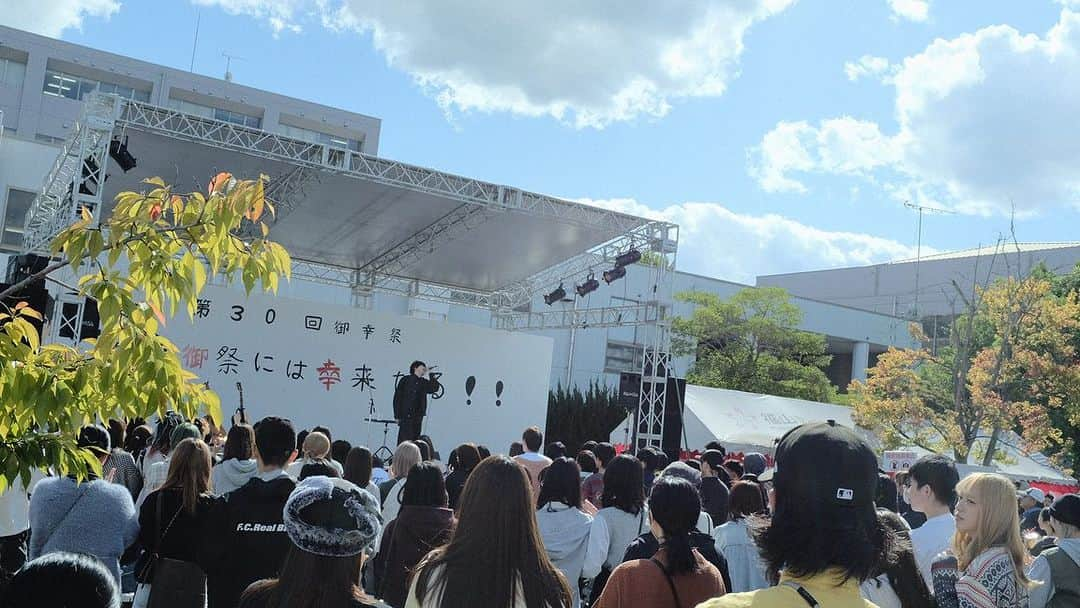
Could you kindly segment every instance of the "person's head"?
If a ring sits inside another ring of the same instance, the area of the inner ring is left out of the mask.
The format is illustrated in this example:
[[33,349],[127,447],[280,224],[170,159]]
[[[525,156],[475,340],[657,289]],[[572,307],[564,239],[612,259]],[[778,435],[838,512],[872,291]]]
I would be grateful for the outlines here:
[[596,445],[594,451],[601,471],[605,469],[611,461],[617,455],[613,445],[607,442],[601,442]]
[[880,509],[886,509],[894,512],[898,511],[898,497],[897,488],[894,482],[887,474],[879,473],[878,477],[877,492],[875,498],[875,504]]
[[674,477],[683,479],[690,483],[695,489],[700,488],[701,482],[701,473],[684,462],[675,462],[666,466],[661,473],[661,478],[668,477]]
[[198,430],[200,434],[200,438],[206,441],[209,437],[209,433],[210,427],[206,420],[202,418],[194,418],[191,422]]
[[223,456],[223,460],[235,459],[238,460],[251,460],[254,456],[254,451],[255,435],[254,430],[249,424],[238,424],[229,429],[224,447]]
[[189,514],[195,514],[199,498],[208,494],[211,488],[212,453],[208,445],[199,438],[187,438],[176,444],[171,453],[166,481],[162,485],[161,489],[174,489],[181,492],[183,507]]
[[88,425],[81,428],[77,440],[76,446],[92,453],[99,461],[103,462],[110,455],[110,438],[107,430],[99,425]]
[[481,460],[485,459],[491,455],[491,451],[487,446],[483,445],[477,445],[477,449]]
[[430,445],[425,441],[421,439],[417,439],[412,441],[418,448],[421,454],[421,458],[423,461],[432,460],[432,451]]
[[616,457],[610,462],[605,470],[603,479],[604,485],[601,500],[601,507],[615,507],[628,513],[637,514],[641,511],[645,501],[643,479],[643,469],[639,460],[628,454],[623,454]]
[[439,507],[448,507],[448,496],[445,485],[445,480],[441,469],[437,463],[428,461],[418,463],[409,470],[402,494],[401,501],[402,506]]
[[425,442],[429,446],[430,450],[430,459],[438,460],[439,457],[437,449],[435,444],[430,436],[425,434],[419,435],[419,439]]
[[700,498],[696,489],[685,479],[669,476],[663,476],[654,483],[648,502],[649,506],[650,526],[655,537],[666,551],[669,571],[672,574],[690,573],[697,569],[690,538],[690,534],[696,527],[701,508]]
[[508,456],[512,457],[520,455],[524,453],[524,448],[523,443],[518,441],[513,441],[510,445],[508,452]]
[[342,440],[336,440],[332,442],[330,455],[333,460],[344,465],[352,446],[348,441]]
[[701,466],[701,470],[703,477],[718,477],[722,468],[725,456],[721,451],[709,449],[702,453],[700,457]]
[[543,435],[539,428],[534,426],[528,428],[523,432],[522,439],[523,444],[526,450],[530,452],[539,452],[543,444]]
[[337,470],[328,459],[324,458],[310,459],[302,465],[298,478],[301,481],[310,477],[321,476],[335,478],[341,477]]
[[1080,495],[1074,494],[1066,494],[1057,499],[1047,510],[1050,518],[1050,525],[1055,535],[1060,539],[1071,539],[1080,538]]
[[651,448],[644,448],[637,451],[636,456],[639,461],[642,465],[646,474],[651,475],[656,472],[659,462],[658,453]]
[[536,507],[542,508],[549,503],[556,502],[579,508],[582,506],[580,469],[576,461],[565,457],[557,458],[544,472]]
[[1050,493],[1046,493],[1043,503],[1043,506],[1047,508],[1051,506],[1055,500],[1055,496]]
[[203,434],[196,424],[188,422],[184,422],[176,427],[170,435],[170,444],[173,449],[186,439],[203,439]]
[[879,523],[893,533],[895,545],[895,561],[891,566],[887,564],[879,564],[873,573],[875,577],[885,573],[890,585],[901,601],[900,605],[906,608],[934,608],[935,604],[932,594],[919,570],[911,540],[908,524],[895,512],[884,509],[878,509]]
[[284,468],[295,456],[296,435],[291,421],[285,418],[271,416],[262,419],[254,425],[255,443],[255,454],[260,466],[265,469]]
[[753,483],[740,481],[733,484],[730,489],[728,510],[730,520],[737,521],[749,516],[757,515],[765,510],[761,492],[757,485]]
[[571,598],[568,583],[548,558],[537,527],[531,485],[523,467],[507,457],[493,456],[481,462],[468,478],[459,501],[457,525],[449,543],[428,554],[416,569],[416,596],[422,604],[428,593],[443,587],[441,608],[462,608],[476,606],[495,608],[510,608],[514,601],[528,606],[570,606]]
[[594,440],[588,440],[581,445],[581,450],[587,450],[591,452],[595,453],[595,449],[598,444],[598,442]]
[[583,449],[577,455],[576,460],[582,473],[594,473],[598,471],[597,463],[597,459],[593,452],[589,450]]
[[382,528],[378,500],[345,480],[323,477],[312,477],[299,482],[287,500],[283,514],[283,523],[292,545],[282,564],[278,578],[256,582],[244,592],[244,598],[256,597],[260,599],[259,605],[345,606],[357,601],[369,601],[357,584],[364,559],[364,552],[370,551]]
[[906,471],[900,471],[895,474],[893,480],[897,489],[900,498],[904,498],[904,494],[909,480],[909,473]]
[[153,431],[149,425],[136,425],[127,435],[124,449],[134,456],[142,454],[148,446],[153,435]]
[[478,465],[481,460],[480,453],[475,444],[469,443],[465,443],[458,446],[455,450],[457,461],[455,470],[468,474]]
[[727,452],[720,442],[713,440],[715,441],[710,441],[705,444],[705,451],[714,450],[719,451],[723,457],[726,457]]
[[312,428],[312,432],[317,432],[323,434],[326,438],[328,442],[332,444],[333,441],[331,432],[328,427],[322,426],[316,426]]
[[177,413],[169,410],[164,416],[160,417],[156,427],[151,449],[162,454],[168,454],[170,447],[170,440],[172,431],[183,422],[183,418]]
[[405,479],[410,469],[416,464],[422,461],[420,449],[416,444],[410,441],[406,441],[399,444],[394,453],[391,464],[391,473],[395,479]]
[[560,441],[557,441],[546,444],[544,451],[544,455],[553,460],[567,456],[566,455],[566,447],[564,443]]
[[372,455],[369,449],[361,446],[353,447],[348,451],[344,460],[344,471],[343,478],[361,488],[365,488],[370,483],[373,469],[373,462]]
[[700,473],[702,468],[701,460],[693,458],[691,458],[686,460],[682,461],[688,466],[692,468]]
[[1045,494],[1040,488],[1031,487],[1018,494],[1020,507],[1025,510],[1042,507],[1045,498]]
[[425,363],[421,361],[413,361],[410,366],[410,374],[420,377],[424,376],[427,372],[427,367]]
[[1024,569],[1027,551],[1021,538],[1019,516],[1016,509],[1015,487],[1009,479],[996,473],[973,473],[961,480],[955,488],[957,499],[955,512],[956,528],[952,547],[960,569],[965,569],[978,556],[992,547],[999,546],[1005,547],[1012,556],[1017,578],[1023,584],[1027,584]]
[[743,465],[744,473],[759,476],[764,472],[767,467],[767,460],[763,454],[755,452],[750,452],[744,455]]
[[47,553],[25,564],[11,580],[4,598],[4,605],[10,608],[32,608],[62,606],[77,606],[81,608],[119,608],[121,604],[120,591],[112,575],[102,562],[89,555],[61,552]]
[[829,570],[839,571],[845,579],[867,580],[877,564],[892,561],[894,539],[893,534],[880,524],[874,504],[877,485],[877,461],[874,451],[850,429],[830,422],[803,424],[787,432],[777,444],[773,478],[775,507],[770,524],[757,530],[757,541],[761,554],[771,573],[783,571],[795,577],[811,576]]
[[115,419],[109,419],[108,424],[108,432],[110,439],[110,446],[114,449],[122,449],[125,443],[126,427],[124,423]]
[[950,508],[956,503],[956,487],[959,480],[959,475],[954,462],[950,459],[939,455],[929,455],[919,458],[908,472],[908,488],[904,495],[914,511],[923,513],[944,507]]
[[296,436],[296,450],[298,454],[303,454],[303,444],[306,438],[310,431],[306,429],[300,431]]
[[1037,527],[1041,534],[1049,536],[1054,536],[1055,534],[1051,521],[1050,511],[1050,507],[1045,507],[1040,511],[1037,523]]
[[744,475],[744,469],[742,464],[736,460],[729,459],[724,461],[722,466],[727,472],[731,480],[737,481]]
[[305,439],[303,446],[303,456],[308,459],[321,459],[326,458],[329,454],[331,443],[328,437],[324,434],[318,431],[311,431]]

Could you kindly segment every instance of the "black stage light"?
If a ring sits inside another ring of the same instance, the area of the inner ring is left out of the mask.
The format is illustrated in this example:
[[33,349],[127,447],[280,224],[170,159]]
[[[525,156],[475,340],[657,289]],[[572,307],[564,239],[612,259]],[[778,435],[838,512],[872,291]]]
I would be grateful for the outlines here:
[[584,297],[588,294],[596,290],[599,286],[599,281],[595,279],[591,274],[586,281],[580,285],[576,286],[575,290],[580,297]]
[[128,138],[125,136],[122,142],[117,135],[110,143],[109,152],[111,158],[116,161],[119,166],[125,173],[136,167],[137,162],[128,149]]
[[638,250],[633,249],[616,257],[616,267],[624,267],[638,262],[642,256]]
[[615,268],[603,272],[603,280],[608,284],[610,284],[616,280],[626,276],[626,269],[622,266],[616,266]]
[[562,300],[566,296],[566,292],[562,284],[552,292],[544,296],[544,300],[547,305],[550,306],[554,303]]

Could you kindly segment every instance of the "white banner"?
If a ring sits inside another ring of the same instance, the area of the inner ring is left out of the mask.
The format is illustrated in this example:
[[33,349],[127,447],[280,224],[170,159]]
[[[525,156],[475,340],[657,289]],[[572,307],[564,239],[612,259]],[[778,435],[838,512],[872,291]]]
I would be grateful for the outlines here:
[[[320,425],[329,427],[335,437],[376,449],[383,444],[383,425],[367,423],[365,419],[393,419],[392,398],[397,378],[406,373],[412,360],[421,360],[441,374],[442,391],[430,399],[422,431],[431,436],[444,458],[456,444],[471,441],[486,445],[494,452],[505,451],[527,426],[545,424],[553,341],[546,337],[498,331],[482,327],[441,322],[253,293],[250,297],[227,287],[207,286],[193,324],[184,312],[171,319],[161,332],[176,343],[185,366],[203,379],[221,396],[223,411],[228,417],[238,405],[236,382],[242,383],[249,422],[271,414],[291,418],[298,430]],[[392,450],[398,428],[391,424],[386,440]]]
[[883,468],[885,472],[891,474],[910,469],[918,459],[919,455],[915,451],[895,450],[888,450],[883,452]]

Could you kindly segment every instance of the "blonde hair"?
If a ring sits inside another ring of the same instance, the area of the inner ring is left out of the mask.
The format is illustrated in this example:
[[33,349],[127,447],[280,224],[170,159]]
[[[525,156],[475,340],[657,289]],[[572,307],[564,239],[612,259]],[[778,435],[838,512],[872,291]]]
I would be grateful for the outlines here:
[[183,507],[189,514],[195,514],[199,496],[208,495],[211,488],[212,455],[209,446],[200,439],[187,438],[172,449],[166,480],[160,489],[176,489],[181,491]]
[[304,440],[302,447],[303,452],[305,456],[311,459],[325,458],[330,451],[331,445],[329,438],[323,433],[315,431],[308,434]]
[[418,446],[410,441],[406,441],[401,443],[396,449],[392,458],[391,471],[395,479],[405,479],[410,469],[415,465],[421,462],[422,456]]
[[1022,585],[1031,584],[1025,573],[1027,551],[1021,538],[1019,517],[1016,506],[1016,491],[1012,482],[1004,476],[993,473],[973,473],[960,481],[956,488],[961,500],[970,499],[981,507],[975,531],[970,533],[957,530],[953,539],[953,551],[957,559],[959,569],[964,570],[982,553],[993,547],[1003,547],[1011,556],[1018,582]]

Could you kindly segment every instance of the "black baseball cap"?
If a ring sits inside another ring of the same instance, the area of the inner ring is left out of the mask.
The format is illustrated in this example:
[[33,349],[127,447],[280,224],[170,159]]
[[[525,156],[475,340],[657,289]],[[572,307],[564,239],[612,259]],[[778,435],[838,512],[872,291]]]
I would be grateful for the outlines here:
[[1080,495],[1074,494],[1067,494],[1055,500],[1049,508],[1049,512],[1051,517],[1063,523],[1074,526],[1080,526]]
[[77,441],[77,447],[87,449],[99,455],[105,456],[109,455],[110,449],[110,438],[107,430],[100,426],[94,425],[83,426],[79,433]]
[[874,451],[850,429],[830,421],[822,423],[811,423],[798,426],[784,435],[777,446],[773,482],[778,494],[783,494],[824,516],[823,524],[845,525],[860,508],[873,512],[878,480],[878,463]]

